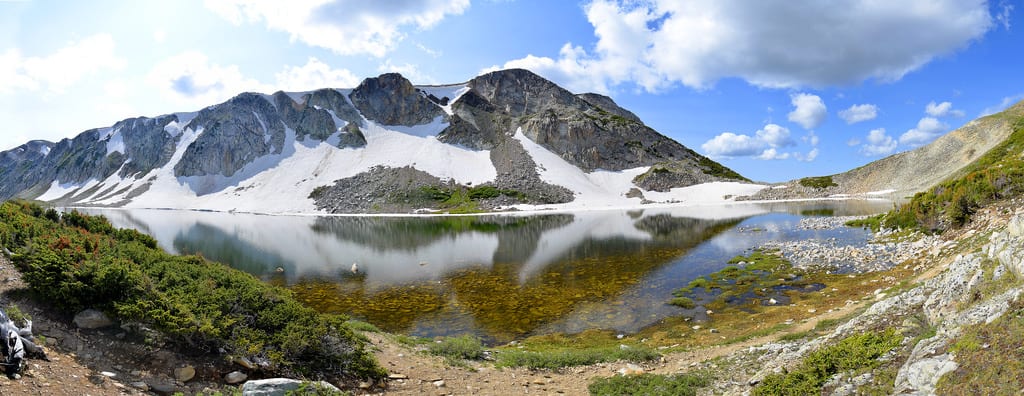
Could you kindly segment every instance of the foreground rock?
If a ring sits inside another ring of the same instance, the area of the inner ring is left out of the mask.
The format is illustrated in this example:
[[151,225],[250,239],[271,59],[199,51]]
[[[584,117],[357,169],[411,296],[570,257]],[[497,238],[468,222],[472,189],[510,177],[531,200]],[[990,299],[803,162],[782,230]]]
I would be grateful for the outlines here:
[[73,321],[77,327],[84,329],[97,329],[107,327],[113,324],[112,320],[108,316],[102,312],[94,309],[86,309],[75,315]]
[[314,383],[305,382],[292,379],[282,378],[274,378],[272,379],[254,380],[245,382],[242,387],[241,391],[243,396],[284,396],[301,388],[305,384],[312,384],[312,386],[321,388],[328,391],[341,392],[339,389],[329,383],[322,381]]
[[[745,360],[756,359],[756,371],[740,385],[734,376],[729,379],[735,383],[720,383],[716,386],[728,393],[744,393],[768,375],[795,367],[811,352],[851,336],[878,329],[897,329],[900,333],[924,335],[917,338],[906,336],[902,346],[878,359],[895,366],[893,394],[934,394],[940,378],[958,368],[957,356],[949,350],[967,328],[991,322],[1001,317],[1024,292],[1024,288],[1018,280],[1024,278],[1024,212],[1019,212],[1007,220],[998,220],[1000,209],[993,209],[977,217],[975,229],[961,230],[959,236],[947,242],[929,239],[912,243],[904,248],[908,254],[916,252],[921,260],[927,262],[944,262],[941,273],[904,292],[888,296],[884,292],[874,294],[877,301],[863,312],[825,335],[807,341],[770,343],[750,348],[727,359],[742,367]],[[839,373],[825,384],[825,394],[857,394],[862,387],[872,386],[878,381],[869,373]],[[981,248],[951,257],[944,256],[959,244],[981,244]]]

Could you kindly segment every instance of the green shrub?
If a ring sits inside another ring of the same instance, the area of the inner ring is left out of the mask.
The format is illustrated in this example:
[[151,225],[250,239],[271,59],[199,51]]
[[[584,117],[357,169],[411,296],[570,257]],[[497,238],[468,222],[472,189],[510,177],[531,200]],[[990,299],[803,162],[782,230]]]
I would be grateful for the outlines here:
[[462,360],[478,360],[484,358],[484,349],[481,340],[475,336],[467,335],[456,337],[450,337],[435,343],[430,344],[427,350],[431,355],[440,356],[451,362],[456,362]]
[[32,319],[29,315],[20,310],[18,306],[12,304],[5,307],[4,311],[9,319],[14,322],[15,325],[19,327],[23,327]]
[[752,391],[752,395],[801,395],[820,394],[822,385],[831,377],[837,373],[849,371],[859,372],[872,369],[879,365],[879,357],[900,345],[903,338],[891,329],[881,333],[871,332],[859,334],[846,338],[835,344],[810,353],[794,371],[769,375]]
[[642,347],[608,347],[604,348],[567,349],[539,352],[518,350],[502,351],[497,356],[497,367],[524,367],[532,369],[557,369],[567,367],[581,366],[622,360],[636,362],[650,361],[659,358],[660,354],[648,348]]
[[123,320],[138,321],[161,331],[173,342],[206,351],[226,350],[229,355],[249,357],[253,361],[268,363],[270,373],[335,378],[381,378],[385,373],[365,349],[364,340],[351,330],[344,316],[320,314],[298,302],[289,291],[268,285],[248,274],[197,256],[175,256],[158,249],[154,239],[136,231],[115,229],[101,216],[89,216],[72,211],[57,219],[37,206],[21,202],[5,202],[0,207],[0,242],[15,254],[13,259],[33,292],[69,314],[86,307],[101,309]]
[[832,176],[822,176],[820,177],[808,177],[800,179],[798,183],[802,186],[811,188],[822,189],[835,186],[839,186],[833,181]]
[[705,387],[711,383],[707,376],[688,374],[665,375],[651,374],[643,374],[632,376],[616,376],[597,379],[588,386],[588,390],[591,395],[600,396],[625,395],[666,396],[684,396],[697,394],[697,389]]

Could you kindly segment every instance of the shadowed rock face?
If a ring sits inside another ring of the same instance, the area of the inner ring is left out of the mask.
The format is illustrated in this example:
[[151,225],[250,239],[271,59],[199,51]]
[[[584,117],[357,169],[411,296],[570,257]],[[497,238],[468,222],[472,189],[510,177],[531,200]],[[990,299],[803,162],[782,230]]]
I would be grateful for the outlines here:
[[445,114],[443,110],[427,98],[406,79],[397,73],[388,73],[375,78],[367,78],[356,88],[352,92],[350,96],[353,104],[366,118],[377,122],[383,125],[394,125],[413,126],[429,123],[437,117]]
[[236,96],[226,103],[204,109],[187,125],[196,130],[202,128],[203,132],[187,149],[181,160],[175,167],[175,176],[186,176],[221,175],[230,176],[255,159],[270,154],[277,154],[282,151],[285,139],[285,125],[280,114],[274,106],[261,95],[253,93],[247,93]]
[[495,147],[503,138],[521,127],[526,136],[584,170],[621,170],[667,162],[679,162],[670,169],[697,169],[696,174],[674,179],[681,183],[672,187],[692,185],[681,182],[689,180],[700,182],[715,180],[703,173],[697,165],[700,157],[692,151],[646,126],[632,113],[618,106],[611,98],[596,94],[576,95],[529,71],[520,69],[509,69],[490,73],[474,78],[468,84],[472,89],[453,104],[454,116],[451,125],[441,136],[442,141],[460,144],[473,148],[489,149]]
[[177,117],[172,115],[153,118],[142,117],[125,120],[115,124],[114,129],[121,132],[125,145],[125,157],[133,159],[125,163],[120,173],[120,177],[141,176],[167,163],[173,154],[178,138],[166,132],[164,128],[171,122],[177,121]]

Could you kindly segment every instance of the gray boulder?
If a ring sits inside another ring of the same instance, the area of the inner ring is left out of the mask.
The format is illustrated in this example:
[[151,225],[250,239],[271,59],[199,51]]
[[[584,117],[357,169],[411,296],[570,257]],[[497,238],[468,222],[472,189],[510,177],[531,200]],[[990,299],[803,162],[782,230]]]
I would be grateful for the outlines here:
[[[289,392],[293,392],[300,388],[305,382],[292,379],[282,378],[272,378],[274,379],[251,380],[244,383],[242,387],[242,396],[285,396]],[[340,393],[340,389],[324,381],[312,384],[320,386],[330,391],[335,391]]]
[[86,309],[75,315],[73,321],[77,327],[84,329],[95,329],[107,327],[113,324],[112,320],[102,312],[94,309]]

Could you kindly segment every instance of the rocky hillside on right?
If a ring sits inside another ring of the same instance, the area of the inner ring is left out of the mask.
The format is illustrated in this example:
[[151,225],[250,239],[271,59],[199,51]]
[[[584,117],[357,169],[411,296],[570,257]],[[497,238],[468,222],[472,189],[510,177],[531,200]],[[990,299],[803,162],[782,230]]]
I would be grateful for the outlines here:
[[1019,103],[1003,112],[976,120],[926,147],[885,159],[831,178],[833,185],[821,188],[861,193],[889,189],[918,192],[888,213],[852,221],[847,225],[868,227],[875,231],[874,244],[909,244],[914,257],[894,265],[899,275],[886,276],[873,291],[845,303],[855,311],[840,319],[820,322],[807,332],[785,335],[770,343],[754,346],[700,367],[717,373],[713,393],[767,395],[800,394],[858,395],[862,394],[967,395],[1009,395],[1024,392],[1024,239],[1024,104]]
[[983,156],[999,147],[1008,147],[1014,145],[1014,132],[1024,116],[1024,100],[1001,112],[976,119],[926,145],[913,150],[895,154],[843,173],[798,179],[779,184],[770,189],[766,189],[746,199],[761,200],[813,198],[836,196],[876,196],[898,199],[908,198],[939,184],[945,180],[965,175],[973,164],[983,161]]

